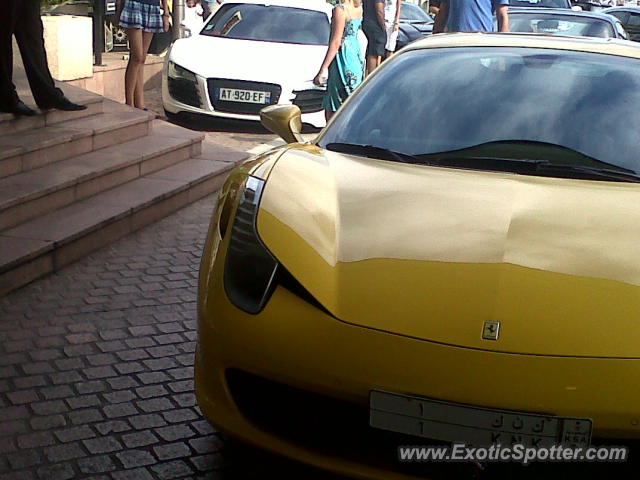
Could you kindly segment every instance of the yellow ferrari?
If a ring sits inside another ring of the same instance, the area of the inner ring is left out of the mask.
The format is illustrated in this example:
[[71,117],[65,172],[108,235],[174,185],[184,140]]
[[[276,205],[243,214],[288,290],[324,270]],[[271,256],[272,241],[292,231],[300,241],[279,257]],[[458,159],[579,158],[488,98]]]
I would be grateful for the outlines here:
[[207,420],[229,435],[303,462],[344,475],[376,479],[415,478],[425,472],[398,460],[398,446],[462,443],[469,445],[585,446],[624,443],[640,436],[640,48],[625,41],[498,34],[443,34],[412,43],[368,77],[312,142],[302,141],[300,113],[296,105],[263,108],[262,123],[289,143],[250,159],[233,172],[221,190],[202,257],[199,288],[196,387],[199,404]]

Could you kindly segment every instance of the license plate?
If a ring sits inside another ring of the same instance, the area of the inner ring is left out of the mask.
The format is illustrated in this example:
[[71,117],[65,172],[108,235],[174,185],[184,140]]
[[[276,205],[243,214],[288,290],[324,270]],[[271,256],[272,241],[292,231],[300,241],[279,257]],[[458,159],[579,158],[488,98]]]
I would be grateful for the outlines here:
[[243,103],[268,104],[271,99],[271,92],[248,90],[225,88],[218,88],[218,99],[222,101],[238,102]]
[[585,447],[590,444],[592,425],[592,419],[551,416],[470,406],[435,400],[374,390],[370,394],[370,426],[377,428],[442,441],[463,443],[467,445],[484,446],[499,444],[506,446],[517,444],[535,447],[549,447],[560,444],[570,447]]

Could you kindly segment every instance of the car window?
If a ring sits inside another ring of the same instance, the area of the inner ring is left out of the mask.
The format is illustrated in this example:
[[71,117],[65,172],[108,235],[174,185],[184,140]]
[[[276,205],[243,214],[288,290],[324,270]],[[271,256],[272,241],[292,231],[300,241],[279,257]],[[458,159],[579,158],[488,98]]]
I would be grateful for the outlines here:
[[416,5],[411,4],[403,3],[401,9],[400,20],[407,22],[429,22],[429,23],[433,21],[429,15],[421,8]]
[[510,0],[508,4],[512,7],[533,7],[556,8],[571,8],[570,0]]
[[610,38],[616,36],[612,25],[608,22],[595,18],[583,16],[577,16],[546,14],[526,14],[512,13],[509,18],[510,28],[510,32],[527,32],[551,35],[584,36]]
[[278,6],[270,6],[251,4],[223,4],[205,26],[201,32],[202,35],[248,40],[284,43],[318,45],[327,45],[330,34],[330,25],[327,15],[322,12],[310,10]]
[[622,11],[613,11],[609,12],[605,12],[608,14],[613,16],[617,18],[624,24],[625,24],[628,17],[628,12]]
[[630,13],[627,23],[629,27],[640,27],[640,14]]
[[542,49],[474,47],[413,50],[397,55],[372,76],[364,86],[355,92],[320,136],[319,143],[322,148],[333,142],[374,146],[411,155],[420,155],[464,149],[491,142],[519,140],[557,145],[596,159],[633,170],[640,170],[640,158],[637,153],[640,127],[640,60],[612,55]]

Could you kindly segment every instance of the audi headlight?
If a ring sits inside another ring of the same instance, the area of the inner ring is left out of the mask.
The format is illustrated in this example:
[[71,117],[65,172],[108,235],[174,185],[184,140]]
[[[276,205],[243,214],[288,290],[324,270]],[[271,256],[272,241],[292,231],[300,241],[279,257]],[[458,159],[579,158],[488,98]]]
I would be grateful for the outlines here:
[[278,265],[277,261],[264,245],[258,236],[256,223],[259,204],[264,185],[264,180],[249,176],[241,193],[231,229],[224,272],[224,283],[227,296],[237,307],[249,313],[255,314],[262,310],[269,298],[274,287],[274,279]]
[[184,79],[196,83],[196,74],[182,67],[169,60],[167,73],[169,77],[177,79]]

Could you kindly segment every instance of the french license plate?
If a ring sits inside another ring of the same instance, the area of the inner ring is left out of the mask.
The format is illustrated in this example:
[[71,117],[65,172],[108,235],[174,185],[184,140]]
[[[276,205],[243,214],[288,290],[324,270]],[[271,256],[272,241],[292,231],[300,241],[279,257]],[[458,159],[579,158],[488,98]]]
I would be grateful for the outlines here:
[[560,444],[569,447],[585,447],[590,445],[592,425],[591,419],[550,416],[477,407],[374,390],[370,394],[370,425],[375,428],[437,440],[463,443],[467,445],[484,446],[499,444],[506,446],[517,444],[535,447],[549,447]]
[[271,92],[248,90],[225,88],[218,88],[218,99],[222,101],[226,101],[246,103],[265,104],[269,104],[271,99]]

